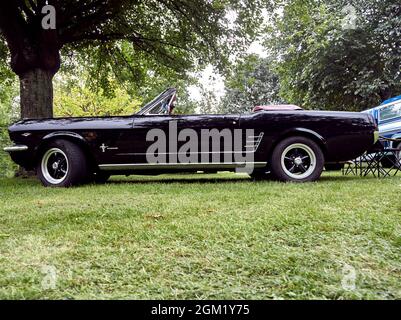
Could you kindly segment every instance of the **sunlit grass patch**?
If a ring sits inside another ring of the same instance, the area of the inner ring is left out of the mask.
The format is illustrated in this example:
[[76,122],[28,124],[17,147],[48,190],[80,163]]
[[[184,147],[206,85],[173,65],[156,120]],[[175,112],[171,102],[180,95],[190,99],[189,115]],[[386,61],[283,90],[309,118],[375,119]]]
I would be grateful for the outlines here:
[[[114,178],[106,185],[94,185],[68,189],[45,189],[34,179],[0,179],[0,298],[54,298],[59,299],[102,298],[171,299],[175,298],[230,299],[268,299],[272,298],[309,299],[340,299],[345,298],[384,299],[401,298],[401,248],[400,244],[401,226],[400,177],[378,180],[374,178],[343,177],[339,174],[325,174],[319,183],[301,184],[285,184],[273,182],[252,182],[245,175],[223,174],[214,175],[168,175],[157,177]],[[351,266],[355,271],[354,288],[343,287],[344,266]],[[44,280],[50,280],[46,271],[50,265],[56,272],[54,286],[46,287]]]

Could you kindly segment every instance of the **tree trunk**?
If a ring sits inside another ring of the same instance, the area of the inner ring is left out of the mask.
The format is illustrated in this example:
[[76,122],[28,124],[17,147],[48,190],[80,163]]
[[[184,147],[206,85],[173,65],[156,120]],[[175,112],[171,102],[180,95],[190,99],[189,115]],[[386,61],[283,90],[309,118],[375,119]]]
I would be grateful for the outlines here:
[[379,94],[381,98],[381,100],[382,102],[386,100],[387,100],[392,97],[392,92],[390,88],[384,88],[386,89],[381,89]]
[[28,119],[49,118],[53,117],[53,85],[52,81],[54,75],[52,71],[45,70],[37,68],[29,71],[20,76],[21,119]]

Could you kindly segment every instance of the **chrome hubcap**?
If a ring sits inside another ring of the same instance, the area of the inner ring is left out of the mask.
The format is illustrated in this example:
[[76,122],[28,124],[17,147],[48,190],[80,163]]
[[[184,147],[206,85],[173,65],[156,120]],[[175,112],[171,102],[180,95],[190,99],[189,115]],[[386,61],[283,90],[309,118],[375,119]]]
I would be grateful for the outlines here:
[[298,157],[294,159],[294,164],[297,166],[299,166],[303,164],[303,161],[301,157]]

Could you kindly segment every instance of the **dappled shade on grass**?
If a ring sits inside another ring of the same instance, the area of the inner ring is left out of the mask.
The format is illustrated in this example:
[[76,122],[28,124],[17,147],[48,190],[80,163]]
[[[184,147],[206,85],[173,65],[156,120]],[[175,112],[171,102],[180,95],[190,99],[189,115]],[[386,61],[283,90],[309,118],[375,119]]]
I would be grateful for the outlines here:
[[[401,229],[400,178],[378,180],[373,178],[343,177],[337,172],[323,175],[321,182],[306,184],[286,184],[271,182],[252,182],[245,176],[231,174],[114,178],[110,183],[100,186],[87,186],[71,189],[45,189],[36,180],[0,179],[0,298],[132,298],[145,299],[166,298],[253,299],[288,298],[401,298]],[[341,285],[343,265],[355,267],[357,277],[355,291],[345,291]],[[56,289],[42,290],[42,266],[54,266],[57,271]]]

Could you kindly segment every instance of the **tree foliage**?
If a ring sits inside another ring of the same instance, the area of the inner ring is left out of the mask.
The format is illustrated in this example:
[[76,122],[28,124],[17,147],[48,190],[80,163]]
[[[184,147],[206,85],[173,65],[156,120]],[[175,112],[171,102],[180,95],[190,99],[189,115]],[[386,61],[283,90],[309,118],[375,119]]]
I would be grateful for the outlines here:
[[60,85],[56,82],[54,105],[54,113],[56,117],[74,117],[97,116],[107,116],[130,115],[139,109],[141,102],[140,100],[132,98],[126,91],[121,88],[116,88],[112,96],[105,95],[102,89],[95,91],[97,92],[91,91],[86,85],[75,85],[71,87]]
[[220,112],[237,113],[249,112],[254,106],[273,104],[283,102],[279,95],[279,87],[280,89],[279,79],[272,67],[271,58],[261,58],[257,55],[249,55],[237,63],[225,81],[226,93],[219,106]]
[[[362,110],[378,104],[383,100],[401,93],[401,7],[398,0],[362,0],[344,1],[290,0],[285,3],[282,15],[277,15],[274,26],[267,31],[272,36],[268,39],[267,46],[274,49],[279,60],[277,70],[280,77],[282,97],[290,102],[314,109],[353,110]],[[349,4],[355,8],[355,18],[352,9]]]
[[[123,80],[130,79],[132,89],[141,90],[150,71],[156,75],[174,72],[179,79],[189,70],[211,62],[222,68],[227,62],[230,55],[235,52],[240,53],[257,33],[262,9],[270,4],[270,0],[248,0],[244,1],[228,0],[148,0],[144,1],[136,0],[19,0],[0,2],[0,42],[2,46],[6,43],[10,53],[10,66],[25,84],[21,93],[21,102],[22,110],[30,114],[29,109],[42,102],[47,104],[52,101],[52,88],[50,79],[58,72],[62,59],[71,56],[80,57],[80,61],[88,67],[94,75],[93,79],[97,86],[101,84],[106,94],[111,73]],[[41,23],[43,18],[42,9],[45,4],[54,5],[57,15],[57,29],[43,30]],[[43,86],[37,86],[34,80],[41,77]],[[40,111],[49,114],[45,109]]]
[[[96,116],[112,116],[131,115],[138,111],[145,103],[153,98],[167,87],[166,83],[160,85],[161,90],[153,95],[150,95],[154,90],[143,95],[136,95],[119,83],[115,77],[107,79],[108,86],[106,91],[101,87],[93,88],[92,85],[91,77],[87,70],[77,68],[74,75],[68,73],[62,72],[56,77],[55,84],[54,113],[56,117],[73,117]],[[175,83],[178,85],[179,103],[176,113],[189,113],[193,112],[194,106],[190,100],[185,87],[186,82],[183,81]],[[163,82],[162,79],[158,78],[159,82]]]
[[10,144],[7,128],[13,121],[17,119],[18,115],[17,105],[18,101],[17,102],[16,98],[18,94],[18,89],[16,80],[14,75],[7,69],[3,69],[0,65],[0,79],[3,79],[0,82],[0,177],[6,175],[11,175],[14,171],[15,167],[10,160],[9,156],[6,153],[2,152],[2,148]]

